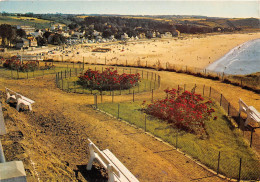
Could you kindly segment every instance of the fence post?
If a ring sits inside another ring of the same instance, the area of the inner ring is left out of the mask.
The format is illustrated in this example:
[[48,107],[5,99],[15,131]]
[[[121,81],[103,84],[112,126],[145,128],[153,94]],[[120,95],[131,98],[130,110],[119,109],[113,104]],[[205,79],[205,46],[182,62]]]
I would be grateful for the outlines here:
[[239,172],[238,181],[240,181],[241,173],[242,159],[241,157],[240,159]]
[[133,103],[134,101],[135,93],[133,89]]
[[67,73],[65,69],[65,78],[67,78]]
[[220,102],[220,107],[222,104],[222,95],[221,93]]
[[112,91],[112,104],[114,101],[114,91]]
[[145,113],[145,133],[146,131],[146,117],[147,117]]
[[95,93],[94,98],[96,108],[97,110],[97,95]]
[[62,80],[62,91],[63,89],[63,78]]
[[5,163],[5,161],[6,163],[5,158],[2,146],[1,141],[0,139],[0,163]]
[[176,139],[176,151],[178,148],[178,132],[177,130]]
[[[100,92],[101,100],[101,104],[103,102],[103,98],[102,89]],[[92,90],[91,89],[91,91],[92,91]]]
[[217,174],[219,174],[219,170],[220,162],[220,152],[219,150],[218,159],[217,172]]
[[251,131],[250,144],[250,149],[252,147],[253,135],[254,130],[253,127]]
[[118,120],[119,118],[120,108],[120,104],[118,104]]
[[84,69],[84,64],[85,66],[84,61],[84,55],[83,58],[83,71]]
[[230,115],[230,101],[228,104],[228,115]]
[[61,79],[63,79],[63,73],[62,75],[63,72],[61,70]]
[[146,68],[147,66],[147,60],[146,62]]
[[153,92],[154,90],[152,88],[152,103],[153,101]]
[[210,86],[209,97],[211,97],[211,88]]

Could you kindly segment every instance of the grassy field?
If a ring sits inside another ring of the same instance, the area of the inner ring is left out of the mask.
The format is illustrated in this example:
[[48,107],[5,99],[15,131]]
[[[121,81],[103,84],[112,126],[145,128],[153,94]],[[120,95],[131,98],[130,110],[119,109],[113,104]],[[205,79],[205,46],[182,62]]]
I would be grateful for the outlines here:
[[24,17],[8,16],[0,16],[0,24],[4,24],[17,25],[23,25],[32,26],[39,29],[40,28],[45,28],[50,27],[50,25],[51,21],[36,18],[28,17]]
[[[158,82],[156,82],[144,79],[141,79],[138,85],[130,89],[118,90],[112,91],[114,92],[108,91],[102,91],[102,95],[113,95],[111,94],[117,95],[121,95],[132,94],[133,92],[138,93],[152,90],[158,88]],[[100,94],[100,91],[98,90],[92,90],[84,88],[83,86],[77,83],[78,79],[78,77],[72,77],[61,80],[59,80],[58,84],[60,88],[69,92],[81,93],[90,94]]]
[[[15,70],[13,70],[7,69],[2,66],[0,66],[0,76],[2,77],[16,79],[22,79],[33,78],[50,74],[55,74],[58,72],[64,71],[67,70],[67,71],[74,66],[70,65],[72,64],[68,65],[70,64],[65,65],[67,64],[54,63],[54,66],[56,66],[52,68],[47,70],[38,70],[27,72],[18,72]],[[42,62],[41,61],[40,66],[44,66],[44,63]]]
[[218,165],[218,156],[220,151],[219,172],[231,178],[238,178],[239,172],[239,167],[240,157],[242,160],[241,179],[259,179],[260,173],[259,169],[260,165],[258,160],[254,152],[245,141],[241,133],[237,129],[233,129],[222,108],[215,106],[216,113],[213,114],[219,118],[215,120],[206,121],[206,128],[208,135],[208,139],[200,139],[195,135],[176,130],[177,129],[166,123],[148,115],[145,117],[145,113],[141,112],[141,102],[125,102],[123,103],[108,103],[98,104],[98,108],[115,116],[118,117],[118,106],[119,108],[119,118],[146,130],[156,136],[173,145],[209,167],[217,171]]
[[231,81],[232,83],[236,83],[236,84],[244,86],[248,86],[255,89],[259,89],[260,91],[260,72],[256,73],[255,73],[247,75],[239,75],[227,76],[227,79]]

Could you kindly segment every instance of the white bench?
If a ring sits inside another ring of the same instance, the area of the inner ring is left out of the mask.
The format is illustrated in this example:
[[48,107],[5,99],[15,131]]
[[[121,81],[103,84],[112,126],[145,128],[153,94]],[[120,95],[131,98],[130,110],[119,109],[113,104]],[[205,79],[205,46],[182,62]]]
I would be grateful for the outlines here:
[[7,101],[5,102],[9,103],[10,101],[11,100],[15,100],[13,101],[17,102],[16,108],[18,112],[19,111],[21,106],[23,105],[28,106],[29,110],[32,111],[32,106],[30,105],[36,102],[34,101],[11,90],[7,88],[6,89]]
[[111,182],[116,182],[114,181],[123,182],[137,182],[139,181],[123,164],[116,158],[112,152],[107,149],[100,151],[96,145],[89,139],[88,140],[90,142],[89,144],[90,158],[88,163],[87,166],[87,170],[91,170],[94,159],[98,160],[103,167],[107,170],[108,176],[108,181]]
[[7,88],[5,88],[7,97],[6,103],[9,103],[11,101],[9,100],[17,101],[16,98],[16,92],[13,91]]
[[240,116],[241,112],[243,112],[247,114],[247,118],[244,125],[246,126],[250,121],[254,121],[255,122],[260,123],[260,113],[252,106],[248,106],[245,104],[246,103],[241,100],[243,99],[239,99],[239,114]]

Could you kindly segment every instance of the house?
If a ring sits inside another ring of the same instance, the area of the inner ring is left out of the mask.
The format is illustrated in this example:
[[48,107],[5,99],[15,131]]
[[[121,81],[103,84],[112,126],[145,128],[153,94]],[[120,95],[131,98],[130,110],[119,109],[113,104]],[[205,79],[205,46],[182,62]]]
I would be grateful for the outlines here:
[[81,31],[83,32],[74,32],[73,36],[74,35],[75,35],[80,38],[80,37],[84,37],[85,33],[85,31]]
[[174,37],[179,37],[180,35],[180,31],[176,30],[172,33],[173,38]]
[[149,38],[155,38],[156,36],[156,32],[154,31],[148,31],[146,35],[148,39]]
[[161,38],[171,38],[172,37],[172,33],[170,32],[166,32],[163,34],[161,34]]
[[56,27],[54,25],[50,27],[51,32],[52,31],[56,30]]
[[35,28],[30,26],[17,26],[17,29],[21,29],[25,31],[26,35],[30,35],[31,33],[35,32]]
[[156,32],[156,37],[159,37],[160,39],[161,35],[160,32]]
[[146,36],[145,33],[140,33],[138,36],[139,39],[143,39],[147,37]]
[[58,30],[62,30],[63,29],[62,25],[58,24],[57,28]]
[[22,38],[18,40],[16,44],[16,48],[20,49],[23,48],[28,48],[30,46],[29,41],[30,40]]
[[67,38],[70,37],[69,33],[67,32],[62,32],[61,34],[62,36]]
[[121,40],[125,40],[130,38],[129,37],[128,34],[124,33],[125,34],[121,35]]
[[37,30],[39,31],[36,31],[30,34],[34,37],[42,37],[43,33],[41,30]]
[[95,30],[94,30],[92,34],[92,35],[96,37],[96,36],[100,36],[101,34],[101,32],[99,32]]
[[37,41],[35,37],[28,37],[29,42],[29,46],[32,47],[37,47],[38,45]]

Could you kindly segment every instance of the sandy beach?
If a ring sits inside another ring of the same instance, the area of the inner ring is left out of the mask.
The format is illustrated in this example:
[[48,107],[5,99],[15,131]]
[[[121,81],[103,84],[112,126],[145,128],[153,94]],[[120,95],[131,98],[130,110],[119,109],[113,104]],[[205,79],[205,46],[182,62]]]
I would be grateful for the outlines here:
[[[199,35],[186,36],[180,39],[180,38],[141,40],[124,43],[115,42],[95,44],[83,44],[65,47],[52,47],[40,49],[36,49],[33,51],[26,51],[21,54],[37,54],[44,53],[43,59],[53,59],[57,61],[82,62],[96,64],[117,64],[140,65],[155,66],[160,62],[161,67],[165,68],[167,62],[171,64],[200,68],[205,68],[210,64],[219,59],[235,47],[248,41],[260,38],[260,32],[256,33],[240,34]],[[112,51],[104,52],[93,52],[91,51],[96,48],[110,48]]]

